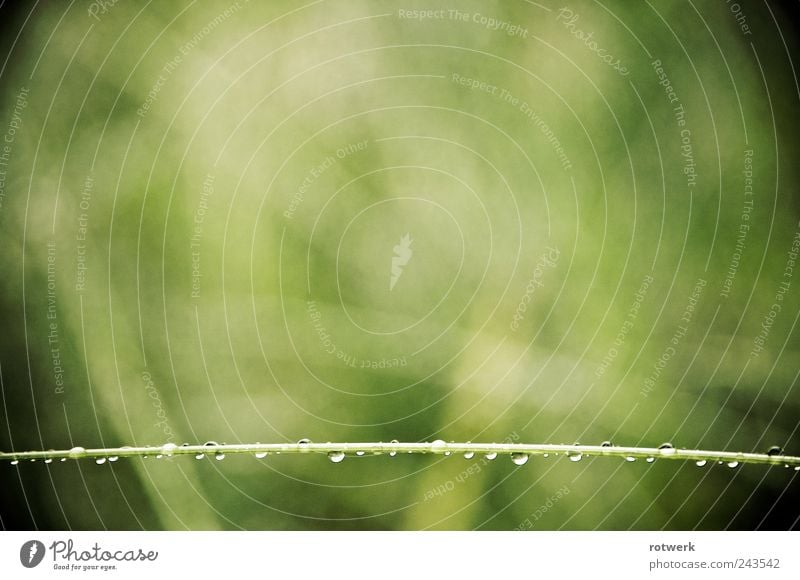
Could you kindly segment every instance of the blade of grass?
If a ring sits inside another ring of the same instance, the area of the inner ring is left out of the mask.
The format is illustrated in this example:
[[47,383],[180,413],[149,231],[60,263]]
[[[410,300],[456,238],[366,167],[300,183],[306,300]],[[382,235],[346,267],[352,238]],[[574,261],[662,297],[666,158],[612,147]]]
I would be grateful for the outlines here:
[[800,470],[800,457],[788,455],[691,449],[612,446],[521,443],[466,443],[435,441],[422,443],[405,442],[325,443],[301,442],[297,443],[176,445],[168,444],[161,446],[102,448],[89,448],[77,447],[67,450],[0,452],[0,459],[15,462],[35,460],[74,459],[103,459],[129,457],[236,454],[327,454],[337,452],[348,454],[393,454],[410,453],[448,455],[453,454],[526,454],[532,456],[551,455],[614,457],[628,459],[651,458],[713,462],[722,462],[730,464],[758,464],[788,466]]

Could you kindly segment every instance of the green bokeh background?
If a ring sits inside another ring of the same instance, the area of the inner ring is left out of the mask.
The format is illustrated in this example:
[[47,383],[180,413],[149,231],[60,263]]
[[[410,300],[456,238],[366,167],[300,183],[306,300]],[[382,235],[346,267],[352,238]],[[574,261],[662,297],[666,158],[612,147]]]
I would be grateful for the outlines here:
[[[747,34],[726,2],[575,2],[565,6],[580,18],[570,25],[559,4],[523,2],[239,2],[56,4],[0,10],[4,25],[0,132],[16,123],[0,208],[3,423],[0,446],[12,450],[197,442],[453,440],[660,445],[758,452],[776,444],[798,454],[798,279],[784,276],[793,239],[798,235],[797,42],[792,16],[776,5],[741,2]],[[518,468],[511,461],[414,456],[349,458],[334,466],[322,456],[274,456],[267,458],[121,460],[112,466],[87,463],[3,465],[2,523],[5,528],[82,529],[785,529],[797,526],[796,475],[782,468],[706,466],[593,459],[537,458]],[[653,65],[660,60],[685,111],[697,179],[688,185],[680,129]],[[673,339],[698,279],[707,282],[686,331],[646,397],[642,387]],[[390,291],[392,248],[405,233],[412,237],[413,256]],[[750,353],[783,281],[791,282],[761,353]],[[623,344],[614,342],[647,275],[653,279]],[[630,71],[622,76],[574,34],[580,28]],[[400,10],[435,10],[467,13],[467,20],[400,18]],[[742,223],[750,225],[728,295],[723,291]],[[87,216],[85,285],[78,288],[81,213]],[[56,315],[48,320],[48,243],[52,243]],[[515,37],[484,26],[476,14],[523,27]],[[510,325],[531,278],[538,280],[518,329]],[[752,150],[752,196],[744,196],[747,150]],[[58,347],[64,387],[55,384],[51,349]],[[535,271],[547,248],[558,249],[558,261]],[[466,87],[453,79],[472,78],[497,90]],[[524,101],[547,126],[539,126],[520,109]],[[572,164],[565,170],[546,128]],[[617,352],[603,374],[597,370],[614,347]],[[303,200],[291,205],[305,179]],[[47,342],[54,321],[58,342]]]

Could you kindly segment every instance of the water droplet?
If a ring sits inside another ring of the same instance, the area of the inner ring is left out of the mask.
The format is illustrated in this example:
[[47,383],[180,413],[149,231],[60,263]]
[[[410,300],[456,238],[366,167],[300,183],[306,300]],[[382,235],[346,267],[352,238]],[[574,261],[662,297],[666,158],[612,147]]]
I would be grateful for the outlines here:
[[485,459],[486,459],[490,461],[495,460],[498,454],[497,453],[497,452],[490,452],[485,455]]
[[466,460],[470,460],[471,459],[475,456],[475,452],[473,451],[465,451],[463,455]]
[[658,449],[661,455],[666,456],[673,455],[677,452],[671,443],[666,442],[660,445]]
[[225,459],[225,455],[223,452],[219,451],[215,453],[215,459],[219,461],[223,460]]
[[47,458],[43,461],[47,464],[52,463],[53,459],[51,458]]
[[800,465],[796,466],[794,468],[795,471],[800,471]]
[[63,462],[67,461],[67,458],[61,458],[61,460],[59,461]]
[[332,463],[338,463],[342,462],[345,458],[345,453],[342,451],[332,451],[327,454],[329,459]]
[[543,456],[544,458],[548,458],[549,457],[549,453],[544,453]]
[[77,446],[70,449],[69,453],[69,457],[74,459],[78,458],[83,457],[86,455],[86,449],[82,447]]
[[655,458],[651,456],[649,457],[647,457],[646,460],[647,463],[653,463],[655,460]]
[[699,460],[695,461],[695,463],[698,467],[702,467],[706,465],[708,460],[702,459]]
[[109,462],[114,462],[118,461],[119,457],[117,456],[110,456],[108,459]]
[[312,443],[312,441],[310,439],[306,438],[300,438],[302,439],[298,440],[297,444],[301,446],[307,445]]
[[529,458],[528,454],[522,453],[512,453],[511,458],[513,463],[519,466],[523,465],[528,462]]
[[36,459],[35,458],[31,458],[30,461],[31,462],[36,462]]
[[[215,441],[208,441],[203,445],[207,447],[217,446],[220,444]],[[218,452],[215,455],[216,458],[220,460],[224,459],[224,453]],[[202,459],[205,455],[201,453],[195,455],[196,460]]]
[[613,445],[611,441],[605,440],[607,441],[603,441],[600,446],[603,447],[612,447]]
[[99,457],[95,459],[95,463],[99,465],[105,464],[107,459],[104,457]]
[[734,460],[727,463],[727,466],[730,468],[734,468],[738,467],[739,463],[739,462]]
[[636,460],[637,459],[633,456],[626,456],[625,459],[625,461],[630,462],[635,462]]
[[19,460],[17,459],[15,459],[10,462],[11,465],[17,465],[19,464]]
[[783,455],[783,450],[781,447],[777,446],[771,446],[767,451],[767,455],[770,456],[776,456]]
[[355,452],[357,456],[361,456],[365,455],[365,451],[361,450]]
[[[265,458],[268,454],[268,452],[264,451],[256,451],[258,452],[254,452],[254,457],[257,459],[261,459]],[[256,445],[260,445],[260,442],[256,442]]]
[[167,443],[162,446],[162,449],[163,455],[170,457],[175,453],[173,452],[177,449],[177,445],[173,443]]
[[431,450],[434,452],[442,452],[446,447],[446,442],[440,439],[436,439],[438,440],[434,440],[431,444]]
[[[389,454],[390,457],[392,457],[396,456],[397,452],[398,451],[390,451]],[[396,439],[394,439],[389,442],[392,444],[399,444],[399,441]]]
[[570,461],[575,462],[581,461],[584,455],[580,452],[567,452],[568,457]]

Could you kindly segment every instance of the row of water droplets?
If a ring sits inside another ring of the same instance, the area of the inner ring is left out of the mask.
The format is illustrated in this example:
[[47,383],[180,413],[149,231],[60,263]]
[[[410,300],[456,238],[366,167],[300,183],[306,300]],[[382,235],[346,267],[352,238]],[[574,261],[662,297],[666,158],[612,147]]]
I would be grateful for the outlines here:
[[[447,443],[440,439],[431,442],[431,452],[449,456],[453,453],[447,449]],[[173,456],[178,446],[173,443],[167,443],[159,448],[160,453],[155,455],[156,459]],[[520,466],[526,464],[530,458],[530,454],[522,452],[511,452],[510,457],[514,464]],[[676,448],[670,443],[664,443],[658,447],[658,455],[663,456],[670,456],[676,454]],[[347,456],[343,450],[335,450],[327,453],[329,460],[334,463],[341,463]],[[570,462],[580,462],[587,453],[577,450],[565,452]],[[86,448],[75,446],[69,452],[69,458],[77,459],[87,456]],[[106,457],[95,457],[95,462],[99,465],[116,462],[120,457],[113,455]],[[778,446],[772,446],[767,450],[766,454],[773,457],[783,455],[783,449]],[[468,460],[473,459],[477,455],[475,451],[468,450],[463,453],[463,457]],[[213,453],[216,460],[223,460],[226,456],[224,452],[216,449]],[[718,461],[719,465],[724,463],[731,468],[739,467],[739,461],[733,460],[728,462]],[[484,453],[484,458],[490,461],[497,458],[498,452]],[[312,443],[310,439],[304,438],[296,442],[301,448]],[[258,460],[268,456],[268,451],[258,451],[253,454]],[[707,464],[707,459],[699,459],[694,462],[700,468]],[[202,453],[195,454],[195,459],[201,460],[212,452]],[[217,447],[221,444],[214,441],[208,441],[204,445],[210,447]],[[599,446],[609,448],[614,446],[610,441],[603,441]],[[656,456],[647,456],[644,461],[651,463],[655,462]],[[631,462],[637,461],[635,456],[626,456],[624,461]],[[363,456],[366,452],[362,450],[357,450],[355,456]],[[393,457],[397,455],[397,451],[393,450],[388,452],[389,456]],[[52,463],[54,458],[44,458],[44,463]],[[10,464],[15,465],[19,464],[19,459],[13,459]],[[373,451],[372,455],[381,455],[382,451]],[[389,444],[399,444],[399,440],[394,439]],[[541,455],[546,459],[550,454],[545,452]],[[800,471],[800,466],[795,466],[794,471]],[[68,458],[64,457],[59,460],[64,463]],[[149,455],[141,455],[145,460]],[[123,447],[120,449],[131,449],[131,447]],[[275,451],[275,455],[281,452]],[[38,461],[32,458],[32,462]],[[185,442],[184,446],[190,445]],[[790,467],[787,463],[785,467]]]

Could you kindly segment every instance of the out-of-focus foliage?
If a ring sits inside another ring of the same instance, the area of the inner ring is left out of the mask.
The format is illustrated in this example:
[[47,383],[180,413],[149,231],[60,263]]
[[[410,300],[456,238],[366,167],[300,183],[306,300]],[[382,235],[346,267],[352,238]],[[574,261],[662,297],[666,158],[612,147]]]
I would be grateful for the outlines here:
[[[793,240],[798,240],[796,111],[800,97],[792,67],[798,40],[780,7],[741,2],[743,20],[724,2],[576,2],[566,7],[525,2],[240,2],[50,3],[8,15],[0,108],[6,151],[0,204],[3,421],[3,450],[181,442],[446,440],[615,443],[763,451],[774,443],[797,453],[798,274],[789,270]],[[263,458],[132,460],[112,464],[3,465],[5,527],[167,529],[467,529],[788,528],[796,523],[795,486],[786,470],[597,460],[538,459],[518,468],[507,458],[351,457],[335,466],[319,455]]]

